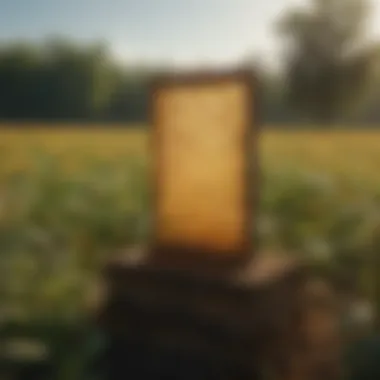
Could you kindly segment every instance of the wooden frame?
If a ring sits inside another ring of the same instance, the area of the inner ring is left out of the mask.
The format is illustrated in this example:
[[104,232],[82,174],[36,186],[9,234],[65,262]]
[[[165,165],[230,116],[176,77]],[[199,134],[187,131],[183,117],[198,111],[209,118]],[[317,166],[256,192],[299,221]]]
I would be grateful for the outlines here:
[[[258,110],[256,96],[258,88],[257,81],[251,70],[242,69],[238,70],[217,72],[196,72],[188,74],[172,74],[159,76],[153,83],[151,91],[151,123],[153,127],[151,143],[154,157],[153,183],[154,197],[153,201],[154,219],[152,242],[152,260],[167,265],[182,266],[187,269],[193,266],[216,269],[222,266],[231,267],[244,263],[251,258],[253,251],[252,242],[255,246],[257,240],[254,231],[254,216],[257,212],[259,170],[258,163]],[[242,176],[244,191],[242,209],[244,213],[244,239],[237,250],[225,254],[200,247],[178,244],[171,245],[160,242],[157,225],[159,221],[158,214],[162,193],[161,187],[164,176],[162,162],[162,136],[159,124],[157,98],[161,91],[179,88],[195,89],[204,86],[215,86],[234,83],[242,85],[246,92],[245,101],[245,120],[244,135],[241,140],[244,159],[244,172]]]

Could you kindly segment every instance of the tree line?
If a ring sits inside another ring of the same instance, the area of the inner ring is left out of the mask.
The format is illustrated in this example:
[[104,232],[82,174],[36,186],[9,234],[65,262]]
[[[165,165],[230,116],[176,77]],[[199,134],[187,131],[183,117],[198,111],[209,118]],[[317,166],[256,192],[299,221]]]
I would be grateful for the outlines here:
[[94,44],[87,46],[79,45],[63,39],[58,39],[36,45],[25,43],[10,44],[0,49],[0,118],[4,120],[89,121],[139,121],[145,119],[146,111],[146,96],[148,73],[119,67],[112,61],[112,56],[107,53],[107,48],[99,44]]
[[[363,125],[369,123],[380,124],[380,107],[379,44],[369,40],[366,30],[371,10],[369,2],[365,0],[309,0],[309,7],[289,9],[273,26],[285,50],[281,57],[283,64],[282,73],[275,73],[266,68],[255,68],[262,86],[261,101],[263,121],[268,124],[315,124],[327,126],[336,123]],[[148,116],[149,81],[164,68],[154,67],[137,67],[117,64],[105,45],[97,43],[83,45],[61,38],[56,38],[38,43],[11,43],[0,45],[0,119],[4,121],[63,121],[145,123]]]

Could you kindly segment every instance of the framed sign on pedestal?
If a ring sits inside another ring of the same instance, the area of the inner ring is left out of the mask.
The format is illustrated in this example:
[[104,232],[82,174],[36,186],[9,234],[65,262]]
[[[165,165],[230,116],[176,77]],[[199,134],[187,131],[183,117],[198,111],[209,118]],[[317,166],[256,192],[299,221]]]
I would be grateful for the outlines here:
[[212,266],[242,262],[252,254],[255,210],[257,195],[257,133],[255,101],[255,79],[249,70],[223,73],[203,73],[171,76],[159,78],[154,85],[152,97],[152,126],[154,196],[153,256],[156,261],[188,265],[197,262],[204,267],[208,261]]

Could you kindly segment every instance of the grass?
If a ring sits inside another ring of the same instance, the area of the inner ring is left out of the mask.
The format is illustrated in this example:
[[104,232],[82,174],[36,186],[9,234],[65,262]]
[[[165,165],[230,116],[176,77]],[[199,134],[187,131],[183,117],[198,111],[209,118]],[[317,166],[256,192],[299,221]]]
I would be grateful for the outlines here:
[[[0,130],[0,317],[28,325],[28,321],[43,321],[44,331],[36,334],[42,341],[46,337],[52,346],[62,347],[62,336],[44,327],[54,323],[80,326],[85,308],[84,297],[105,258],[131,244],[143,242],[149,232],[149,194],[146,182],[146,160],[149,156],[149,136],[145,129],[97,128],[73,125],[68,129],[14,126]],[[359,284],[380,309],[378,257],[380,249],[380,132],[310,131],[285,132],[269,130],[260,135],[260,159],[263,170],[261,205],[257,219],[261,245],[284,249],[307,257],[328,268],[346,268],[358,277]],[[66,373],[80,358],[70,342],[62,353],[74,353],[74,357],[53,364]]]
[[[260,137],[260,158],[264,171],[274,167],[295,167],[301,170],[322,173],[329,173],[335,176],[350,177],[368,182],[377,182],[380,165],[380,132],[366,131],[336,131],[332,132],[320,131],[284,131],[264,131]],[[149,136],[145,129],[100,128],[88,130],[91,127],[81,126],[77,128],[73,125],[66,129],[40,128],[27,128],[17,127],[0,129],[0,153],[6,154],[6,161],[4,158],[0,170],[8,171],[28,166],[35,151],[46,150],[53,154],[63,158],[66,166],[71,167],[76,167],[90,156],[113,161],[128,155],[136,155],[146,158],[149,154]]]
[[[93,128],[84,126],[67,128],[14,128],[0,129],[0,196],[0,272],[0,288],[5,289],[2,302],[16,302],[32,312],[42,315],[52,312],[56,315],[71,314],[79,303],[79,291],[109,253],[121,249],[130,244],[143,242],[149,232],[149,194],[146,182],[146,163],[149,156],[149,136],[145,129]],[[324,262],[340,262],[348,256],[366,260],[364,276],[375,267],[371,262],[380,245],[376,238],[380,229],[380,133],[344,131],[286,132],[268,130],[261,135],[259,153],[263,171],[261,206],[258,217],[258,228],[262,245],[295,251]]]
[[145,156],[147,152],[147,145],[148,135],[143,131],[136,129],[124,129],[118,128],[110,130],[106,128],[98,128],[89,130],[89,127],[71,125],[62,129],[50,128],[47,126],[43,128],[29,126],[25,129],[23,125],[10,128],[3,126],[0,130],[0,153],[3,157],[0,169],[7,172],[22,168],[29,167],[36,152],[48,152],[62,159],[66,167],[74,168],[90,159],[96,158],[101,160],[105,159],[108,161],[118,161],[122,157],[129,155]]

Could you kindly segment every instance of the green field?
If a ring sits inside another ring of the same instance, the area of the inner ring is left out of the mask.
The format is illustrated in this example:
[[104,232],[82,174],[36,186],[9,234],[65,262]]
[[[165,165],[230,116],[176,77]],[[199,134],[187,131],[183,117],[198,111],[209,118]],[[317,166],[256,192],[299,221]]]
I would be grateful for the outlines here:
[[[104,261],[115,253],[124,252],[129,245],[145,243],[150,233],[150,195],[147,180],[147,159],[149,155],[149,134],[142,129],[128,129],[95,128],[73,125],[70,129],[18,127],[0,129],[0,299],[3,312],[2,318],[20,323],[22,333],[17,332],[15,336],[34,334],[51,347],[61,347],[62,356],[54,364],[62,373],[61,379],[84,378],[65,374],[81,370],[87,354],[77,352],[70,343],[62,351],[62,326],[83,328],[80,323],[87,314],[85,300]],[[380,248],[380,133],[371,132],[281,131],[270,130],[260,135],[259,154],[263,176],[260,185],[260,208],[254,211],[259,240],[258,249],[278,250],[307,259],[332,274],[347,270],[367,296],[371,298],[380,310],[379,258]],[[55,325],[59,333],[53,333],[49,326]],[[35,332],[34,320],[39,327]]]
[[[301,170],[347,176],[370,181],[378,181],[380,166],[380,132],[364,131],[365,132],[343,131],[330,132],[326,131],[293,131],[285,132],[274,130],[262,133],[260,137],[260,158],[262,165],[265,170],[275,167],[294,167]],[[41,128],[36,128],[17,126],[0,129],[0,153],[6,154],[6,160],[3,158],[3,169],[17,168],[24,167],[30,163],[30,155],[39,150],[46,151],[62,157],[68,166],[77,166],[80,160],[87,156],[91,156],[112,161],[131,154],[144,157],[149,156],[149,135],[144,128],[125,129],[108,127],[93,129],[89,126],[80,126],[76,128],[73,124],[72,128],[53,129],[48,126]]]
[[[149,155],[149,135],[146,129],[98,128],[71,125],[71,128],[28,127],[14,126],[0,129],[0,171],[1,175],[0,196],[0,253],[1,265],[10,276],[3,276],[5,302],[17,302],[26,313],[62,316],[81,311],[79,295],[104,259],[132,244],[144,242],[149,234],[150,224],[149,187],[147,183],[147,159]],[[360,275],[362,285],[373,296],[373,272],[378,267],[371,261],[380,250],[380,133],[371,132],[319,131],[279,131],[269,130],[260,135],[259,154],[262,169],[260,208],[255,212],[261,247],[288,251],[330,266],[341,266],[349,257]]]

